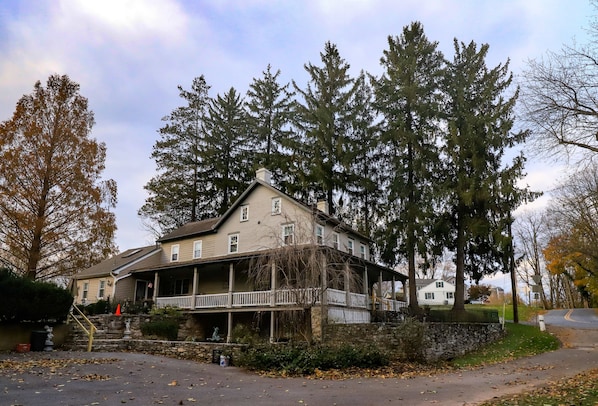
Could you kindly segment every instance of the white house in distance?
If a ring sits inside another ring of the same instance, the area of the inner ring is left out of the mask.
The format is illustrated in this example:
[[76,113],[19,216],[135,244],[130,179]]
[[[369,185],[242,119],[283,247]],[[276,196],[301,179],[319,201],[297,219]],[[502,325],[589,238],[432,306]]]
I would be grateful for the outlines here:
[[418,304],[421,306],[427,305],[431,306],[440,305],[454,305],[455,291],[455,286],[453,283],[440,279],[416,279]]

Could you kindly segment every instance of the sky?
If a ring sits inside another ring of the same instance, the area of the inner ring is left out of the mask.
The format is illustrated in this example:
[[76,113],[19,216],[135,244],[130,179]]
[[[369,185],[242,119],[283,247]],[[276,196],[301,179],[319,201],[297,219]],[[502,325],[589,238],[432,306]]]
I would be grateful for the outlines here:
[[[148,196],[143,187],[157,172],[150,156],[164,116],[183,104],[177,86],[189,89],[194,78],[204,74],[212,97],[226,92],[231,86],[244,95],[252,79],[260,77],[270,63],[274,72],[280,68],[282,84],[294,80],[302,87],[308,82],[304,64],[320,65],[320,55],[327,40],[336,44],[342,57],[351,65],[351,74],[356,77],[362,69],[376,76],[381,73],[380,59],[387,46],[388,36],[397,36],[413,21],[421,21],[428,39],[439,42],[439,49],[451,60],[453,53],[453,40],[490,44],[487,66],[493,67],[508,60],[515,78],[526,68],[526,60],[542,58],[548,50],[557,51],[564,44],[583,39],[594,11],[588,0],[191,0],[0,0],[0,121],[9,120],[21,95],[32,93],[36,81],[44,83],[51,74],[66,74],[80,85],[80,94],[88,99],[96,121],[91,136],[108,147],[104,179],[114,179],[118,186],[116,243],[121,250],[155,243],[153,236],[145,230],[137,212]],[[562,167],[535,159],[533,151],[529,151],[528,175],[525,181],[533,190],[549,190],[562,172]]]

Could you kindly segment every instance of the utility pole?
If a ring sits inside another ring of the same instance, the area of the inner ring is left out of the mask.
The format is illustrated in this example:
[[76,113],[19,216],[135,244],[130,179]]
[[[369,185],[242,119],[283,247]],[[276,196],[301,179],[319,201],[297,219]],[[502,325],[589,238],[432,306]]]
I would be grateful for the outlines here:
[[511,284],[513,307],[513,323],[519,323],[518,310],[518,305],[517,284],[515,272],[514,244],[513,243],[511,223],[511,215],[509,212],[508,227],[508,236],[510,240],[510,249],[508,261],[509,265],[509,271],[511,274]]

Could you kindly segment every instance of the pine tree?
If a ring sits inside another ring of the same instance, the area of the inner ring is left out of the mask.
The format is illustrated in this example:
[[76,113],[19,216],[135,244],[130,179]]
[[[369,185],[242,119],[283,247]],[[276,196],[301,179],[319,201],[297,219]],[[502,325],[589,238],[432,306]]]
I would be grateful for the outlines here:
[[416,256],[426,260],[441,253],[439,239],[435,234],[436,209],[438,202],[437,195],[439,159],[437,136],[440,117],[440,86],[444,62],[442,54],[437,49],[438,44],[427,39],[420,23],[416,22],[404,28],[400,37],[388,37],[388,48],[381,59],[381,63],[385,70],[381,78],[375,82],[376,106],[383,118],[381,126],[385,154],[383,158],[386,176],[383,183],[387,193],[387,201],[381,208],[385,214],[385,224],[381,241],[382,255],[386,262],[394,264],[403,259],[407,259],[409,280],[409,303],[414,312],[418,311],[416,285]]
[[525,140],[526,132],[512,133],[513,113],[518,91],[509,97],[504,94],[511,88],[512,76],[508,71],[508,62],[489,70],[485,61],[489,47],[486,43],[479,48],[473,41],[468,46],[455,40],[455,52],[454,59],[448,66],[444,87],[446,94],[447,131],[442,155],[445,165],[444,206],[451,221],[447,242],[450,248],[456,252],[456,286],[454,311],[464,311],[464,278],[466,274],[478,281],[482,276],[499,270],[507,272],[512,265],[512,244],[508,231],[512,222],[511,212],[529,194],[515,185],[522,176],[524,158],[518,155],[509,166],[503,162],[505,151]]
[[215,216],[217,208],[207,194],[203,193],[210,181],[208,164],[204,158],[207,137],[205,127],[210,99],[208,95],[209,88],[203,75],[193,80],[191,90],[186,90],[178,85],[179,95],[187,104],[174,110],[171,114],[161,119],[166,123],[159,131],[161,137],[154,145],[152,157],[156,162],[158,174],[149,181],[145,187],[150,195],[138,213],[148,221],[148,225],[157,236],[181,226],[185,223]]
[[310,63],[304,66],[311,79],[305,90],[301,89],[293,82],[295,89],[303,99],[303,103],[297,102],[297,126],[304,136],[303,148],[296,154],[300,155],[299,170],[303,171],[304,177],[300,180],[302,189],[313,196],[302,197],[324,197],[332,214],[336,213],[335,193],[340,194],[344,191],[347,180],[347,168],[350,164],[350,154],[346,154],[350,149],[346,136],[348,127],[353,119],[353,112],[350,108],[351,100],[357,89],[357,82],[348,75],[349,65],[341,57],[336,45],[327,42],[323,53],[320,54],[323,67],[318,67]]

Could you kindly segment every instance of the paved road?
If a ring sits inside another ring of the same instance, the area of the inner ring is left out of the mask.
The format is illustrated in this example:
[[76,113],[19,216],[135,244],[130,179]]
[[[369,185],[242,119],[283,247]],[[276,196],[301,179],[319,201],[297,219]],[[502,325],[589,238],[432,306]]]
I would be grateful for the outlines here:
[[545,323],[552,326],[579,329],[594,329],[598,330],[598,309],[563,309],[559,310],[552,310],[547,312],[544,316]]

